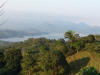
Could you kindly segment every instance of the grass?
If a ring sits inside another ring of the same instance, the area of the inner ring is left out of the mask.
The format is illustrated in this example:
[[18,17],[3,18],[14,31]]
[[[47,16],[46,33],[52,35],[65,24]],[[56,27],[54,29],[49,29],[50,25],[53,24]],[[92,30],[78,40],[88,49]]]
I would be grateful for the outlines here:
[[93,52],[81,51],[80,52],[71,56],[67,57],[67,60],[71,67],[73,75],[78,75],[79,72],[82,68],[92,66],[98,70],[100,74],[100,58],[97,54]]

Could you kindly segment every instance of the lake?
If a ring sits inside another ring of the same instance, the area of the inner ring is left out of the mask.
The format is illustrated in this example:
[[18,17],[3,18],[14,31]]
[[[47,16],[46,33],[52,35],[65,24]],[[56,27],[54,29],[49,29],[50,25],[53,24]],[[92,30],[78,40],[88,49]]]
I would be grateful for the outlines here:
[[[57,39],[64,38],[64,33],[50,33],[48,34],[38,35],[34,36],[30,36],[18,37],[9,38],[1,39],[0,40],[5,41],[14,42],[18,42],[26,40],[30,38],[42,38],[43,37],[49,39]],[[87,36],[85,34],[81,34],[80,32],[80,36]]]
[[50,33],[48,34],[38,35],[34,36],[30,36],[18,37],[8,38],[0,39],[0,40],[5,41],[13,42],[17,42],[26,40],[30,38],[39,38],[43,37],[49,39],[55,39],[64,38],[64,33]]

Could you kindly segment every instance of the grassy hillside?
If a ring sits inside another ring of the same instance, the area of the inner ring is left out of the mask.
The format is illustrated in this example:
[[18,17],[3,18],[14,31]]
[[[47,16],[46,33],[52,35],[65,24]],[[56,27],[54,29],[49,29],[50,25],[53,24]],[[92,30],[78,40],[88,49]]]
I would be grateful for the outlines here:
[[78,53],[68,57],[67,60],[71,67],[72,71],[74,74],[74,75],[78,75],[79,72],[82,68],[90,66],[94,66],[100,73],[100,58],[98,54],[97,56],[97,54],[93,52],[81,51]]

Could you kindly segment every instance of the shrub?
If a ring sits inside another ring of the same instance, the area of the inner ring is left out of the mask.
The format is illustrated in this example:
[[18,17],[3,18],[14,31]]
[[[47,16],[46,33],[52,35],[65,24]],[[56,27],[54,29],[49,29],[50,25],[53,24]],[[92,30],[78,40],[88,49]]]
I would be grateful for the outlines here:
[[85,69],[81,70],[79,75],[99,75],[98,71],[93,67],[89,67],[87,68],[83,68]]

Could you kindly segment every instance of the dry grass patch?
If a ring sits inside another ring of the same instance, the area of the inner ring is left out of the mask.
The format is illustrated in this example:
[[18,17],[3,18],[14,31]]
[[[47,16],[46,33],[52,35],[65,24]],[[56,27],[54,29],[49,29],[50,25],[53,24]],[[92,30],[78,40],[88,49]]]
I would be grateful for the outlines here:
[[72,72],[74,75],[78,75],[78,74],[80,70],[81,69],[85,67],[92,66],[98,70],[100,73],[100,58],[96,53],[84,51],[82,51],[78,53],[68,57],[67,60],[71,67],[72,71]]

